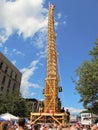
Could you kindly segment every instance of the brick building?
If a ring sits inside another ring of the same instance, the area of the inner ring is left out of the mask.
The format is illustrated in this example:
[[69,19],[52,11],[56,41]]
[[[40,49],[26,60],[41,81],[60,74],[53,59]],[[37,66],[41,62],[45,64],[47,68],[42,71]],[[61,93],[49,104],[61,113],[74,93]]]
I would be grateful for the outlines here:
[[19,89],[20,89],[21,79],[22,75],[21,72],[8,60],[0,51],[0,92],[3,92],[4,96],[5,95],[9,93],[12,93],[14,90]]

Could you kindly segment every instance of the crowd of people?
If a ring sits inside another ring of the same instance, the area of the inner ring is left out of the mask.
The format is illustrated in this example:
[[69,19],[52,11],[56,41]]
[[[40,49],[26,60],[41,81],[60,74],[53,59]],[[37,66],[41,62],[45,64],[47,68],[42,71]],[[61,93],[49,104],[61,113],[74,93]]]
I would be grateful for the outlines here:
[[92,125],[84,125],[80,123],[69,124],[65,125],[61,125],[54,123],[50,123],[36,124],[30,125],[29,122],[28,124],[24,118],[20,118],[17,122],[9,121],[4,122],[2,125],[2,129],[0,129],[1,130],[98,130],[98,125],[96,124],[92,124],[94,125],[90,124]]

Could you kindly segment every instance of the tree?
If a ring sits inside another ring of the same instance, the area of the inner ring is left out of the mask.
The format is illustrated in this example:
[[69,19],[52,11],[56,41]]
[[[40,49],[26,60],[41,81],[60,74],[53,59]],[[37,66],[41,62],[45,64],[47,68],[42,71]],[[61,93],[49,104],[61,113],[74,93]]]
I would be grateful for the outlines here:
[[27,101],[23,98],[22,97],[20,93],[19,94],[19,90],[16,90],[12,93],[10,93],[6,95],[6,96],[5,98],[2,92],[0,94],[0,114],[8,112],[16,116],[24,117],[28,117],[30,113],[32,107],[30,106],[28,101]]
[[75,87],[78,92],[80,95],[80,102],[82,102],[84,106],[84,108],[88,109],[89,111],[94,113],[98,113],[98,103],[95,102],[98,101],[98,39],[96,39],[95,45],[91,51],[90,50],[89,55],[91,55],[92,59],[91,57],[91,61],[85,61],[76,69],[76,73],[79,78],[76,82],[75,80]]

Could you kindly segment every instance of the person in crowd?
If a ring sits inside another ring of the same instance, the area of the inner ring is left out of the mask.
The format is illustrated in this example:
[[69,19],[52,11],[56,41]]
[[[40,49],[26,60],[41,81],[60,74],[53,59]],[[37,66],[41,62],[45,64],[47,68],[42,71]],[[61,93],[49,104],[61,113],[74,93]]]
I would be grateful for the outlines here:
[[20,118],[18,121],[18,128],[15,130],[25,130],[26,129],[25,126],[25,119],[24,118]]
[[45,124],[41,124],[40,129],[40,130],[44,130]]
[[7,130],[8,124],[8,122],[4,122],[2,126],[2,130]]
[[52,130],[52,124],[48,123],[50,124],[46,123],[48,124],[45,124],[44,130]]
[[40,128],[38,124],[34,124],[31,129],[32,130],[40,130]]
[[71,121],[70,120],[70,113],[68,109],[66,109],[67,118],[67,122]]
[[54,122],[52,130],[57,130],[57,126],[59,126],[55,123]]
[[[13,130],[13,126],[10,121],[7,121],[3,123],[2,130]],[[1,130],[1,129],[0,128],[0,130]]]
[[92,125],[94,126],[90,129],[93,130],[98,130],[98,126],[96,125]]

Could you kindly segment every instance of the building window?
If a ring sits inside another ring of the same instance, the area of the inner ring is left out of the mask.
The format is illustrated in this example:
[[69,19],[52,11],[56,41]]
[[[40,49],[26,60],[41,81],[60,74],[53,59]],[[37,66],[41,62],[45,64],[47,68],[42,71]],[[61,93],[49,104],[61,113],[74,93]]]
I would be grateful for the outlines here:
[[2,82],[2,84],[5,84],[6,75],[5,77],[4,75]]
[[2,86],[1,86],[1,90],[2,92],[4,87]]
[[16,86],[14,82],[13,89],[14,92]]
[[0,62],[0,70],[2,68],[3,64],[3,62]]
[[11,81],[12,80],[9,80],[8,87],[10,87]]
[[17,74],[15,74],[15,80],[17,80]]
[[7,95],[9,92],[9,88],[7,88]]
[[5,73],[7,73],[8,67],[7,65],[5,68]]
[[12,78],[12,75],[13,71],[11,70],[10,78],[11,76]]
[[7,92],[8,94],[10,90],[9,90],[11,83],[11,81],[10,78],[8,84],[7,88]]
[[15,81],[15,72],[13,70],[12,77]]

